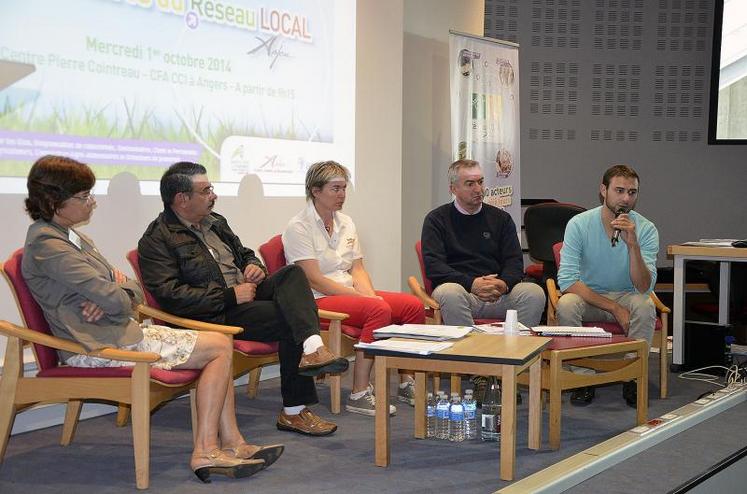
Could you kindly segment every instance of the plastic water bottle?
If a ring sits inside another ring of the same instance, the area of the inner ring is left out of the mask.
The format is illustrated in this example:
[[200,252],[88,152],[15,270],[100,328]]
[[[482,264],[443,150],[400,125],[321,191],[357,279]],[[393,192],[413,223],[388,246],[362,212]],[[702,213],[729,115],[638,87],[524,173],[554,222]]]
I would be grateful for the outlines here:
[[471,389],[467,389],[465,395],[463,402],[464,408],[464,416],[465,425],[464,429],[465,439],[472,440],[477,438],[477,404],[473,397]]
[[462,442],[465,438],[464,428],[465,424],[464,419],[465,421],[464,407],[458,394],[453,392],[451,400],[451,403],[449,411],[449,441],[456,442]]
[[491,376],[489,380],[482,406],[481,437],[482,441],[497,441],[500,436],[501,412],[501,397],[500,388],[496,376]]
[[428,392],[427,396],[426,411],[426,438],[434,438],[436,435],[436,401],[434,398],[433,393]]
[[445,394],[441,394],[436,405],[436,431],[435,435],[436,439],[441,439],[445,440],[448,439],[449,423],[449,402],[447,399]]

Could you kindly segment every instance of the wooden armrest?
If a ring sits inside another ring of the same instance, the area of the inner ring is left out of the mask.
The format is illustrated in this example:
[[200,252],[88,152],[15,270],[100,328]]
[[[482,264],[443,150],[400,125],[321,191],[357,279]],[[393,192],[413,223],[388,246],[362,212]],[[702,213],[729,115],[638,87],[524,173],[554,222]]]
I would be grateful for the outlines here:
[[553,308],[557,309],[559,299],[561,294],[556,285],[554,279],[550,278],[546,279],[546,284],[548,295],[548,300]]
[[410,276],[408,279],[408,284],[410,289],[413,294],[419,298],[426,307],[433,309],[440,309],[440,306],[438,302],[426,293],[424,288],[422,287],[414,276]]
[[205,322],[176,316],[158,309],[143,304],[139,304],[136,310],[141,314],[148,317],[158,319],[183,328],[199,331],[208,331],[226,334],[235,335],[243,332],[243,328],[235,326],[224,325]]
[[86,355],[114,360],[123,361],[154,363],[162,358],[159,354],[152,352],[143,352],[109,348],[103,349],[86,353]]
[[662,303],[661,301],[656,294],[652,291],[651,293],[650,291],[650,296],[653,301],[655,304],[657,310],[662,313],[671,313],[671,309]]
[[43,345],[58,350],[66,351],[71,353],[87,355],[110,359],[114,360],[151,363],[160,360],[160,355],[152,352],[140,352],[107,348],[90,352],[77,342],[42,333],[18,326],[7,321],[0,321],[0,333],[10,337],[18,338],[21,340]]
[[318,314],[320,319],[333,320],[337,320],[341,321],[348,318],[349,316],[348,314],[319,309]]

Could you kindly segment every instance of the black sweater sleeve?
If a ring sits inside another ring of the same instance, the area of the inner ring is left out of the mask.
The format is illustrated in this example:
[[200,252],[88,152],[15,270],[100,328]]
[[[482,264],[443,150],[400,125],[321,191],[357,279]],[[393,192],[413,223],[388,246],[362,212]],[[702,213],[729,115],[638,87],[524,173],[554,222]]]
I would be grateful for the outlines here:
[[421,235],[421,246],[426,275],[431,281],[434,288],[444,283],[451,282],[460,284],[466,291],[470,293],[474,277],[453,268],[448,264],[446,246],[447,238],[454,234],[447,226],[448,210],[442,207],[432,211],[425,217]]
[[522,280],[524,273],[523,256],[520,244],[518,238],[515,224],[510,216],[506,213],[505,220],[501,222],[500,241],[501,257],[500,262],[502,267],[498,277],[506,282],[509,291]]

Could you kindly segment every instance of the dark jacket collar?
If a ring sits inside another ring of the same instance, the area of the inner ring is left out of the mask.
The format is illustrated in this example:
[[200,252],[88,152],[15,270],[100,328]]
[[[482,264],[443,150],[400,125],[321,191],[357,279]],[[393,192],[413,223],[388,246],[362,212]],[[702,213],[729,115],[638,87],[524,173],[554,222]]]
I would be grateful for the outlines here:
[[[176,214],[169,206],[165,206],[164,210],[161,214],[161,217],[164,224],[169,230],[174,231],[189,230],[180,220]],[[225,217],[217,213],[213,212],[209,216],[214,220],[213,223],[220,222],[226,223]]]

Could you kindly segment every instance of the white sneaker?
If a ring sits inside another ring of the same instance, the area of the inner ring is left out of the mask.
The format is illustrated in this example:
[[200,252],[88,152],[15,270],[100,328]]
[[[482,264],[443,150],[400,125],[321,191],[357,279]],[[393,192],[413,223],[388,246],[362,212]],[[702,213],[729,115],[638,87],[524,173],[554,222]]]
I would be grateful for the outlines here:
[[[375,397],[373,394],[373,387],[369,385],[364,395],[355,400],[349,395],[346,406],[346,411],[369,416],[375,416]],[[396,407],[390,404],[389,408],[389,412],[392,416],[396,414]]]

